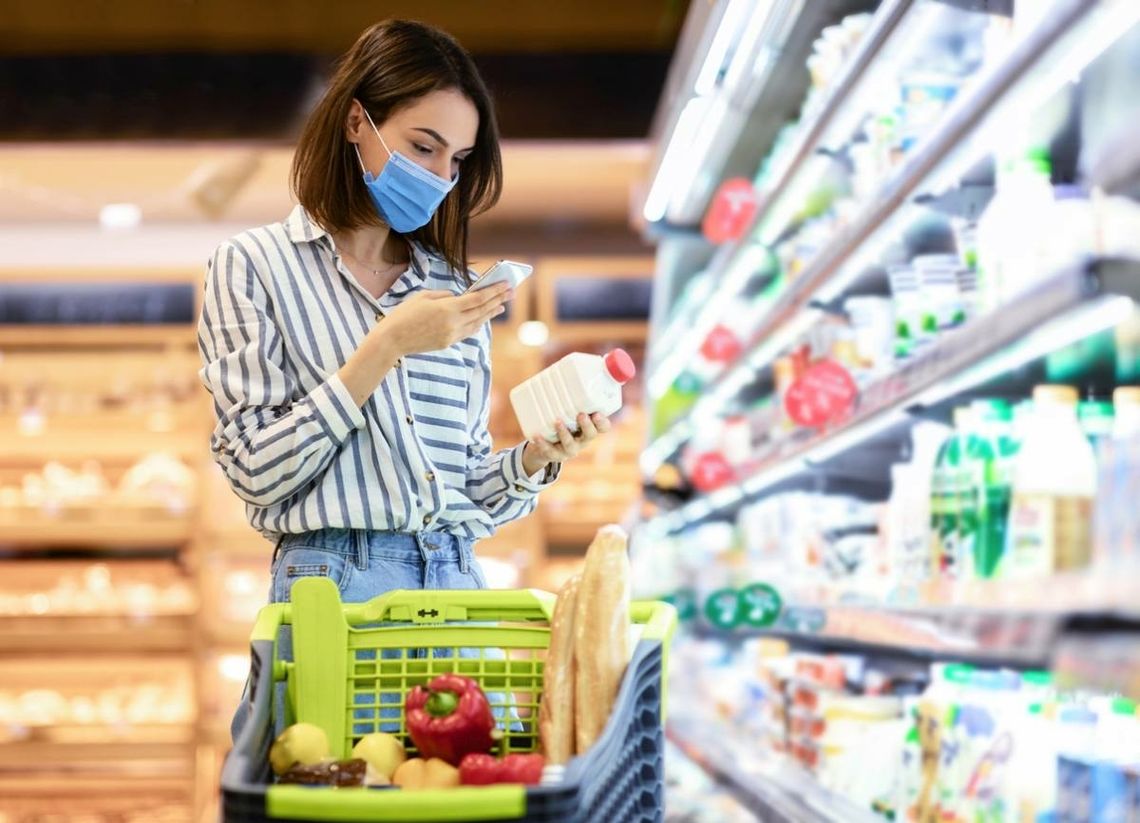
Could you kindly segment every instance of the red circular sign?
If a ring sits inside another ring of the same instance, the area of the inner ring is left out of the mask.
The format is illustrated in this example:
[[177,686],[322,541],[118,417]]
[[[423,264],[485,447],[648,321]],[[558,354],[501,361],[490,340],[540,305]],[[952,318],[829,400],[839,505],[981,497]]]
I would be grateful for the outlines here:
[[845,419],[850,413],[858,391],[855,382],[845,368],[832,360],[823,360],[811,366],[789,386],[784,399],[785,410],[793,421],[801,426],[818,427]]
[[756,214],[757,204],[756,194],[751,181],[745,178],[732,178],[721,184],[714,196],[711,205],[702,222],[702,232],[709,241],[717,244],[738,239],[744,235]]

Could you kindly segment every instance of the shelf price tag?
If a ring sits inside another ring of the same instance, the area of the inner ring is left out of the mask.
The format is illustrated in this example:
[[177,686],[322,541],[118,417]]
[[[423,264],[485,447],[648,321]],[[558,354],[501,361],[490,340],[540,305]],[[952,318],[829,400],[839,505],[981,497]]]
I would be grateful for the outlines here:
[[744,624],[758,628],[763,628],[773,626],[781,614],[783,602],[777,590],[767,583],[753,583],[740,591],[739,598],[741,605],[741,614]]
[[785,409],[792,420],[802,426],[815,428],[841,421],[850,415],[857,393],[857,387],[852,377],[844,367],[832,360],[823,360],[811,366],[789,386],[784,398]]
[[730,630],[737,628],[742,622],[742,604],[738,592],[732,588],[724,588],[713,592],[706,600],[704,607],[704,614],[707,620],[716,628]]

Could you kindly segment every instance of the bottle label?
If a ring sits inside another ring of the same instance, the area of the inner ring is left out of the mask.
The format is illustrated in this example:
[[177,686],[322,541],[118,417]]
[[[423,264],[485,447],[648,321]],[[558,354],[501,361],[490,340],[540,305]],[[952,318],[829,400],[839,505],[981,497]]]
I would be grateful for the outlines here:
[[1015,494],[1011,506],[1009,540],[1009,552],[1005,565],[1011,576],[1031,576],[1048,575],[1054,571],[1077,568],[1088,565],[1091,551],[1091,529],[1092,499],[1084,496],[1062,496],[1042,494]]

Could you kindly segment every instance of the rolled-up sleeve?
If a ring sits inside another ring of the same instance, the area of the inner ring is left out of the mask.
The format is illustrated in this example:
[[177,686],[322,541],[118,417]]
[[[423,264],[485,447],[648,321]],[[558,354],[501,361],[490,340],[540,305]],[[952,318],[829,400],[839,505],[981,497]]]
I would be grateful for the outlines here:
[[523,464],[524,443],[509,449],[493,452],[489,424],[491,386],[490,355],[490,323],[480,331],[477,362],[470,376],[468,401],[469,419],[467,466],[467,496],[490,515],[497,527],[532,513],[537,504],[537,495],[556,480],[560,470],[560,464],[553,465],[535,477],[527,476]]
[[270,299],[247,254],[231,241],[220,245],[208,267],[197,341],[204,366],[199,376],[215,402],[216,425],[211,437],[211,451],[238,496],[254,506],[273,506],[306,488],[324,472],[343,443],[366,422],[363,414],[336,373],[302,397],[295,397],[296,387],[283,369],[284,347],[282,332],[269,314]]

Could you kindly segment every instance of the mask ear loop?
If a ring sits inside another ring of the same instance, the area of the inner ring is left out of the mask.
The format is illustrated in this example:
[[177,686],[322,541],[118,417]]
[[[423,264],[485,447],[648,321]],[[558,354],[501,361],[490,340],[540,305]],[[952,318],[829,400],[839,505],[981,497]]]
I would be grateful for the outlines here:
[[[367,109],[361,103],[361,108],[382,145],[391,158],[392,154],[379,132]],[[358,143],[352,143],[358,158],[358,162],[362,170],[365,174],[369,174],[368,170],[364,164]]]

